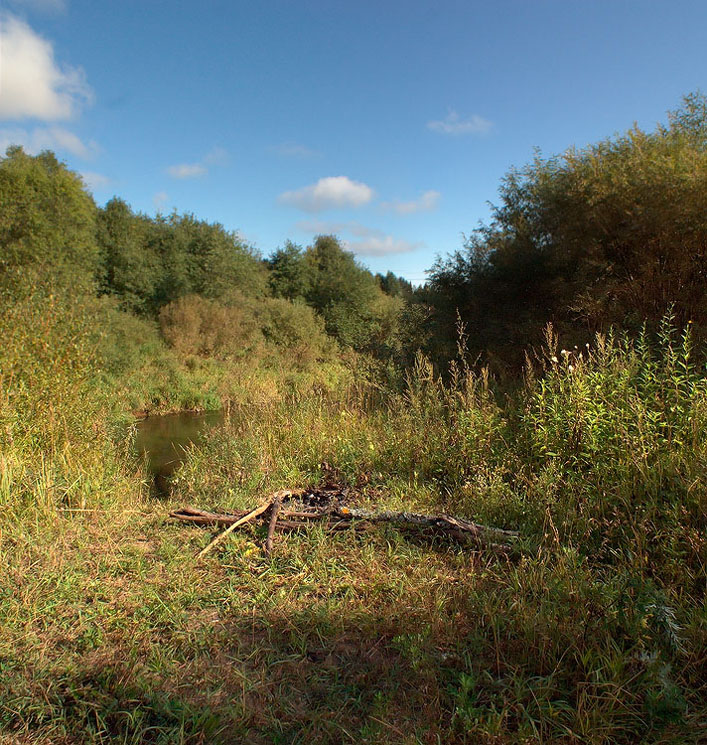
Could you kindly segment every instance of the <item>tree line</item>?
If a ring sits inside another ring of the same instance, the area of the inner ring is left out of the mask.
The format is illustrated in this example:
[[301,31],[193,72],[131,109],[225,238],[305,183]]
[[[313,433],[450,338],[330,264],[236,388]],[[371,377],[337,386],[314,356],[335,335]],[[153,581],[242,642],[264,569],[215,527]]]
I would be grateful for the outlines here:
[[528,348],[539,344],[549,321],[566,345],[581,344],[610,326],[634,333],[646,324],[650,332],[671,306],[678,322],[692,321],[698,337],[703,337],[707,312],[705,273],[707,269],[707,98],[696,92],[685,97],[679,109],[668,114],[668,123],[648,133],[635,126],[623,134],[549,158],[536,155],[532,162],[505,175],[490,222],[472,231],[459,251],[435,261],[426,284],[417,288],[392,273],[374,275],[347,252],[336,236],[320,235],[306,248],[288,241],[265,259],[236,233],[188,214],[147,216],[135,212],[117,196],[102,207],[97,206],[82,181],[49,151],[31,157],[19,147],[10,147],[0,163],[0,285],[4,294],[28,291],[35,283],[50,283],[61,291],[90,293],[111,298],[123,312],[160,323],[165,339],[188,354],[233,355],[259,340],[306,351],[310,359],[335,344],[404,367],[420,349],[442,367],[457,354],[460,328],[469,354],[501,372],[518,372]]

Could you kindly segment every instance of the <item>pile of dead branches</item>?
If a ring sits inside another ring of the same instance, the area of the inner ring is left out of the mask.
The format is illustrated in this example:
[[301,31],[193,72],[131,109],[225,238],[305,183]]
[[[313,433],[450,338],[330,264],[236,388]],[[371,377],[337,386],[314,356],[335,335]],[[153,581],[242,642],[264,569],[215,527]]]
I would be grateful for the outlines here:
[[337,487],[323,487],[316,489],[281,490],[275,493],[261,505],[249,511],[229,513],[215,513],[191,507],[185,507],[170,513],[170,517],[185,522],[208,526],[226,526],[226,530],[221,533],[199,553],[199,559],[210,551],[232,532],[252,522],[267,522],[268,528],[264,549],[267,556],[272,552],[274,532],[300,530],[316,522],[331,531],[365,529],[376,523],[393,523],[404,529],[423,531],[428,534],[444,536],[479,547],[508,552],[514,539],[519,535],[515,532],[486,526],[457,517],[444,514],[430,515],[411,512],[374,511],[346,506],[346,491]]

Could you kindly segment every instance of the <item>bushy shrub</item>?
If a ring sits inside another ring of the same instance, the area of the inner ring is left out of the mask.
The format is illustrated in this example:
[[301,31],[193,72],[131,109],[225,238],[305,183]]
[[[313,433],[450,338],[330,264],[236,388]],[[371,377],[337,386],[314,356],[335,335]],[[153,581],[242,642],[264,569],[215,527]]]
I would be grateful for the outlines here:
[[223,358],[242,355],[257,345],[261,338],[256,318],[249,306],[232,304],[227,306],[213,300],[209,300],[198,295],[188,295],[166,305],[160,312],[160,326],[165,339],[181,355],[215,356]]
[[300,302],[292,302],[279,298],[269,298],[262,301],[259,307],[259,319],[264,339],[289,356],[299,365],[305,365],[321,359],[330,358],[336,349],[336,343],[325,333],[323,320],[308,306]]

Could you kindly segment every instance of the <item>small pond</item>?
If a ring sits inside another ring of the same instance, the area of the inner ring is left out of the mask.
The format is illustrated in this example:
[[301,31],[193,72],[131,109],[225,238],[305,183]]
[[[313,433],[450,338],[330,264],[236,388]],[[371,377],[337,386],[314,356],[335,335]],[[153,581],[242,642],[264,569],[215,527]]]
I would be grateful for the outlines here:
[[184,461],[186,449],[206,431],[223,423],[225,416],[223,411],[210,411],[208,412],[182,412],[171,414],[150,416],[137,422],[136,450],[145,456],[148,469],[154,480],[155,491],[158,496],[168,496],[170,489],[170,479],[179,466]]

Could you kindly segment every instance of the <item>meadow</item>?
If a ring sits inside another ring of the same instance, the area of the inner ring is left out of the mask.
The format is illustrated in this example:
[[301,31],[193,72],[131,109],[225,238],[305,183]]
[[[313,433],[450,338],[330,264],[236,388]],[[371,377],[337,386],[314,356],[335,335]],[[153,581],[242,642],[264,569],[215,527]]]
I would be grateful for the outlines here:
[[[400,388],[384,387],[377,376],[335,361],[307,370],[261,362],[260,366],[177,360],[165,346],[115,382],[95,340],[95,308],[32,295],[3,316],[2,438],[0,497],[4,515],[0,546],[3,562],[0,652],[0,731],[6,743],[153,743],[308,742],[433,743],[689,743],[702,739],[706,720],[705,531],[707,384],[689,335],[666,316],[658,341],[599,335],[584,349],[561,350],[551,331],[521,387],[502,391],[486,373],[456,361],[445,379],[420,355]],[[327,533],[321,528],[277,537],[271,557],[262,555],[262,528],[236,533],[201,561],[195,557],[216,532],[167,520],[169,510],[187,504],[227,511],[254,506],[275,489],[326,482],[346,486],[356,504],[448,512],[521,533],[511,555],[381,527],[365,533]],[[148,392],[157,410],[229,404],[233,416],[192,448],[167,500],[155,499],[144,466],[133,450],[129,412]],[[153,366],[173,371],[171,388],[155,393]]]

